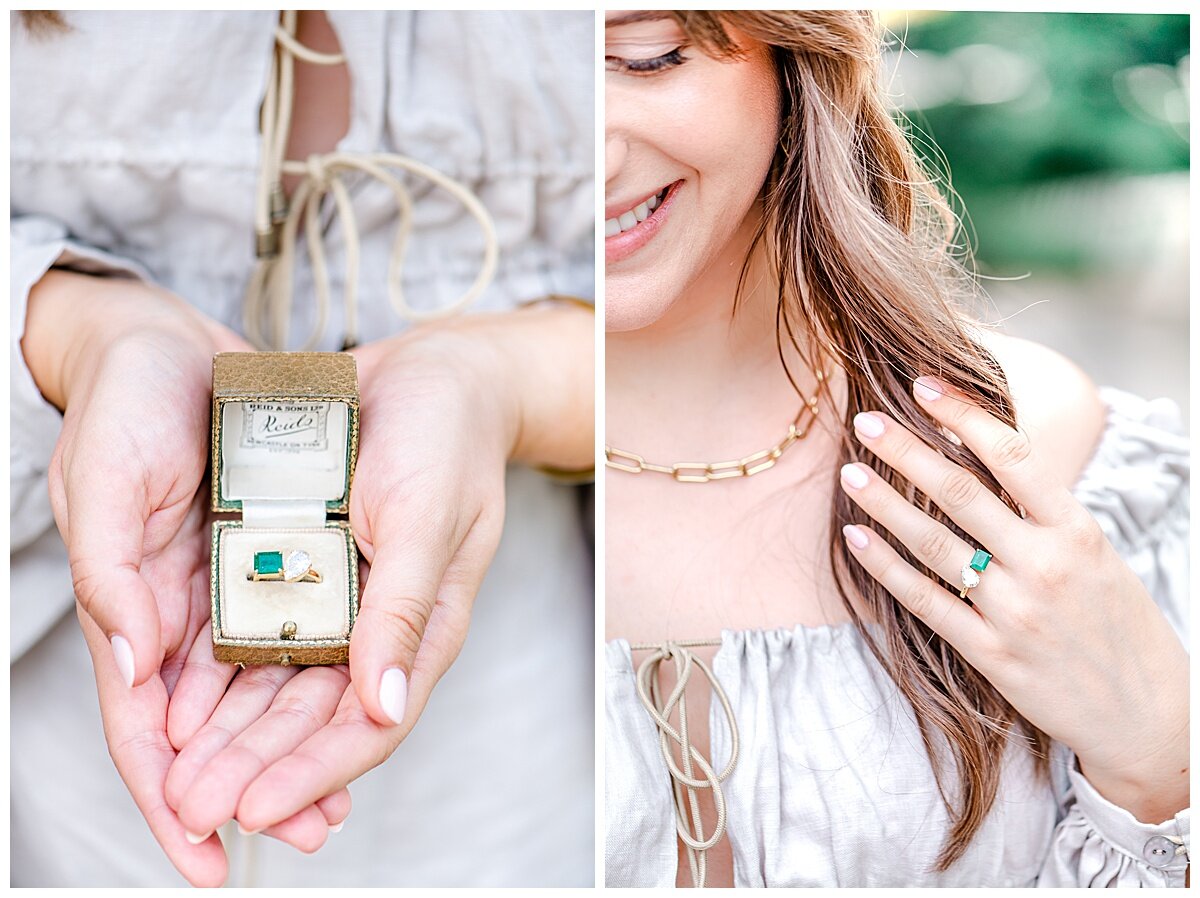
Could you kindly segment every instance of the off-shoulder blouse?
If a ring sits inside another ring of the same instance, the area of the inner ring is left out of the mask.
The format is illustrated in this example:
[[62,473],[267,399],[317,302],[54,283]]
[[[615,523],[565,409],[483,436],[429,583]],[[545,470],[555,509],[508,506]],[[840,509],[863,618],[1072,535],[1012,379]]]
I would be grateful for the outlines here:
[[[1036,776],[1031,756],[1014,743],[1007,752],[997,801],[963,856],[943,873],[932,868],[948,832],[948,820],[912,710],[880,667],[853,624],[723,632],[712,667],[730,700],[741,737],[739,761],[723,788],[736,887],[821,886],[1183,886],[1190,845],[1190,809],[1164,822],[1145,823],[1103,798],[1075,768],[1073,753],[1062,744],[1053,746],[1050,782]],[[1176,406],[1107,388],[1100,392],[1108,408],[1104,433],[1073,490],[1147,588],[1185,643],[1188,570],[1189,457]],[[676,880],[677,846],[671,782],[651,719],[637,697],[629,642],[617,638],[606,645],[606,884],[612,886],[673,886]],[[721,771],[730,756],[730,739],[720,707],[714,702],[710,714],[712,767]]]

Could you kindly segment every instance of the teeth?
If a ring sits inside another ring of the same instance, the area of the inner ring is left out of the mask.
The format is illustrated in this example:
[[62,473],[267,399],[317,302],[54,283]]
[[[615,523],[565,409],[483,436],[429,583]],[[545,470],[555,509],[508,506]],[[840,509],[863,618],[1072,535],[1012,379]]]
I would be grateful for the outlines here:
[[605,224],[605,238],[611,237],[635,227],[650,216],[661,204],[665,196],[665,189],[662,194],[657,194],[616,218],[606,219]]

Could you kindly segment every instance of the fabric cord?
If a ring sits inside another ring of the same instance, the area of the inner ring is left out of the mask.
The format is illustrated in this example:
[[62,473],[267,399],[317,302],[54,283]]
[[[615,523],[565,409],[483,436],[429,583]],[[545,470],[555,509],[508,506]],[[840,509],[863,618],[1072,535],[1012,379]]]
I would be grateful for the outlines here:
[[[295,40],[298,12],[285,10],[276,29],[276,46],[261,115],[262,146],[255,206],[256,252],[258,260],[246,291],[243,324],[248,339],[261,349],[284,349],[288,344],[297,233],[303,216],[317,307],[316,322],[302,349],[315,347],[329,322],[330,280],[320,231],[319,212],[324,197],[331,194],[345,240],[344,349],[358,344],[357,298],[360,248],[357,224],[349,194],[340,176],[348,172],[366,173],[391,189],[398,211],[398,222],[388,264],[387,281],[389,299],[398,316],[409,321],[423,321],[447,316],[466,308],[484,292],[495,274],[499,249],[495,228],[487,211],[469,188],[431,167],[406,156],[389,153],[354,154],[341,152],[310,155],[305,161],[285,160],[294,96],[294,68],[296,59],[316,65],[337,65],[345,62],[345,55],[317,53]],[[412,226],[413,200],[403,181],[387,169],[399,169],[427,180],[454,196],[480,225],[484,240],[483,262],[473,284],[458,298],[444,307],[425,311],[411,307],[404,297],[400,274]],[[289,203],[281,182],[285,174],[302,176]]]
[[[721,784],[731,775],[739,756],[739,736],[736,721],[728,697],[709,666],[689,649],[697,647],[720,645],[720,640],[696,640],[631,646],[631,650],[648,650],[652,653],[639,666],[636,676],[637,694],[659,730],[660,748],[671,776],[675,803],[677,833],[684,844],[694,887],[704,888],[707,874],[706,854],[726,832],[726,807]],[[685,691],[694,668],[698,668],[709,682],[715,697],[720,704],[730,730],[731,748],[729,761],[720,774],[715,773],[710,762],[691,744]],[[700,813],[699,790],[711,789],[717,817],[712,833],[705,838]],[[675,663],[676,682],[664,702],[658,682],[660,665],[669,659]],[[677,707],[678,711],[678,730],[669,721]],[[680,757],[677,765],[671,744],[678,747]],[[696,767],[703,776],[695,777]]]

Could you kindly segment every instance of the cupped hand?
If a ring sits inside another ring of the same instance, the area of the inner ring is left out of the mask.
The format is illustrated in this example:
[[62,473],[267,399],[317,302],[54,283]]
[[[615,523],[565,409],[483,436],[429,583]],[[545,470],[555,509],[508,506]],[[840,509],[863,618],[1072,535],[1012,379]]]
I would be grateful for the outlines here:
[[[212,353],[250,348],[231,332],[207,319],[168,292],[136,282],[51,272],[33,291],[22,348],[42,392],[65,413],[49,472],[49,489],[56,520],[68,550],[80,619],[93,660],[106,736],[114,763],[169,858],[193,884],[220,884],[227,866],[219,840],[194,846],[164,798],[166,772],[186,734],[207,719],[217,701],[167,703],[187,659],[208,655],[210,669],[207,496],[200,491],[208,457]],[[213,673],[228,682],[232,667]]]
[[1106,539],[1098,523],[1074,497],[1024,433],[1011,428],[935,378],[919,378],[913,392],[925,412],[969,447],[1027,514],[1022,519],[964,468],[952,463],[882,411],[865,412],[855,417],[855,433],[861,444],[923,492],[977,542],[972,545],[904,499],[866,464],[844,466],[840,485],[860,508],[907,547],[922,564],[950,584],[962,584],[977,547],[992,555],[968,594],[970,603],[914,568],[871,528],[849,525],[844,535],[853,557],[906,608],[954,646],[1028,721],[1075,751],[1083,772],[1102,795],[1146,822],[1161,822],[1188,805],[1188,659],[1182,644],[1140,580]]
[[[312,804],[340,794],[347,784],[387,759],[416,722],[436,684],[455,659],[465,639],[474,598],[497,547],[504,515],[504,475],[520,426],[504,363],[489,339],[485,315],[422,328],[356,350],[361,396],[360,453],[352,487],[350,519],[367,571],[350,648],[349,677],[345,667],[310,668],[294,673],[281,668],[253,672],[255,688],[236,696],[237,679],[211,719],[179,757],[169,782],[169,793],[179,787],[178,810],[187,826],[203,833],[233,815],[250,831],[281,825]],[[340,802],[331,814],[349,810]]]

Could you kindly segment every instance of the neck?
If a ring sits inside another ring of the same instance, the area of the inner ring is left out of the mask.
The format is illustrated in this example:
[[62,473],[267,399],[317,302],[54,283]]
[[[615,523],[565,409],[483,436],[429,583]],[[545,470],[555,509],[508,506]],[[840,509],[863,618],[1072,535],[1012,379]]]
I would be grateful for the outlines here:
[[[754,230],[754,219],[749,216],[733,239],[660,319],[639,330],[606,334],[606,430],[608,443],[659,462],[743,455],[764,447],[784,435],[801,402],[785,373],[776,349],[776,311],[778,282],[760,245],[753,254],[736,313],[733,302]],[[814,388],[813,375],[784,338],[784,358],[806,397]]]

